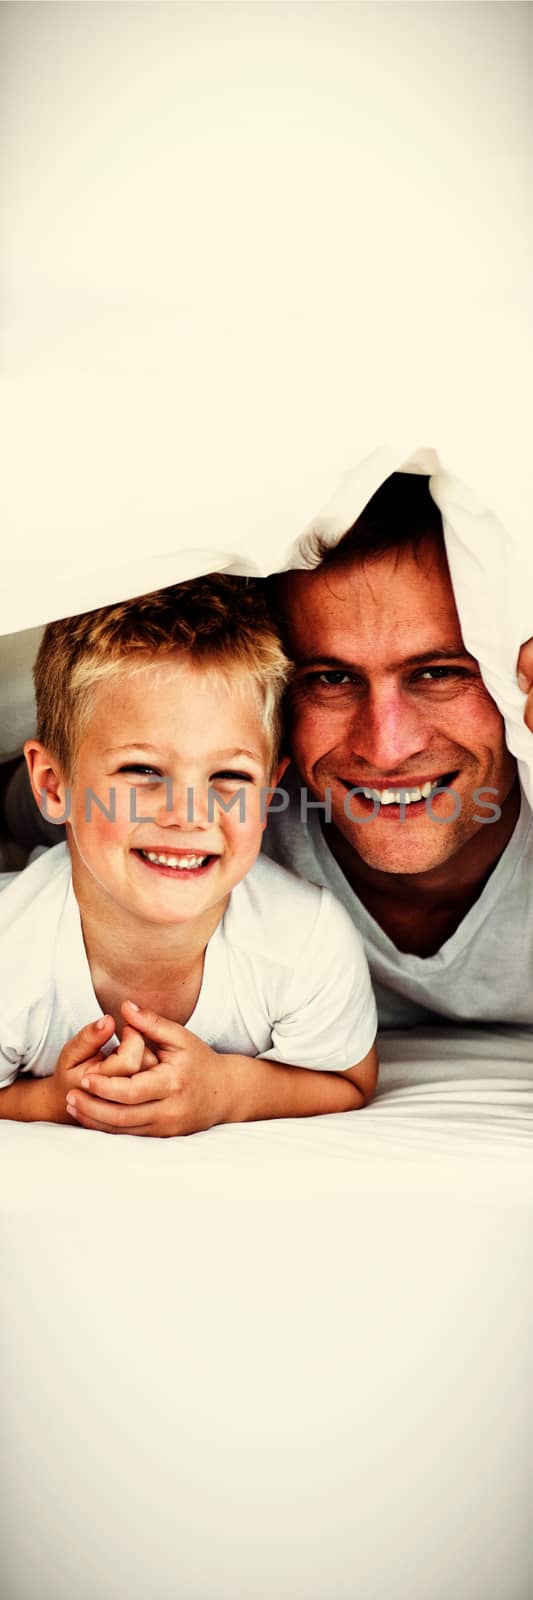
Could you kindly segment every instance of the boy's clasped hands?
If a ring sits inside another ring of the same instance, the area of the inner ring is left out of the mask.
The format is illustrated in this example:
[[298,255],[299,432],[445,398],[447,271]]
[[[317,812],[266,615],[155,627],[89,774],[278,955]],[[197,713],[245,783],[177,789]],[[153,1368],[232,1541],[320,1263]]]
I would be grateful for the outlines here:
[[123,1002],[124,1029],[118,1048],[106,1056],[101,1053],[115,1031],[115,1021],[109,1014],[81,1029],[62,1049],[51,1085],[52,1094],[65,1114],[56,1120],[73,1119],[86,1129],[159,1137],[190,1134],[232,1119],[232,1057],[217,1052],[184,1027],[149,1010],[142,1010],[132,1001]]

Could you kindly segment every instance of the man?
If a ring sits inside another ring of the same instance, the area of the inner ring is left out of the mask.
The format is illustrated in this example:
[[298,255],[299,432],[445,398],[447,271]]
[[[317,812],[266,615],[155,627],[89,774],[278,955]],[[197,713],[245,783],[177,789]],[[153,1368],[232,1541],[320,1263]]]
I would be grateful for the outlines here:
[[[465,651],[447,565],[440,516],[431,498],[427,478],[395,473],[376,493],[352,529],[333,550],[316,549],[320,564],[310,571],[292,571],[275,580],[276,602],[286,646],[296,665],[289,706],[289,736],[295,765],[283,782],[291,797],[289,808],[270,817],[266,848],[280,861],[316,883],[329,885],[344,903],[363,936],[376,991],[381,1026],[403,1026],[442,1020],[533,1026],[533,898],[530,887],[533,864],[533,818],[520,789],[515,761],[506,746],[503,720],[484,685],[477,662]],[[529,646],[518,664],[528,672]]]
[[[362,932],[376,990],[380,1022],[385,1027],[444,1020],[533,1025],[533,908],[529,891],[533,856],[532,815],[520,792],[515,761],[506,748],[502,718],[482,682],[477,662],[465,652],[446,561],[441,520],[424,477],[399,473],[388,479],[338,546],[325,552],[317,547],[317,567],[311,571],[291,571],[272,581],[288,648],[297,663],[289,710],[294,767],[283,779],[291,804],[276,816],[272,806],[266,840],[267,852],[296,872],[334,890]],[[12,834],[24,845],[58,842],[59,832],[38,815],[21,767],[10,783],[5,810]],[[532,640],[521,649],[518,665],[526,690],[533,679]],[[526,704],[525,718],[533,729],[533,690]]]

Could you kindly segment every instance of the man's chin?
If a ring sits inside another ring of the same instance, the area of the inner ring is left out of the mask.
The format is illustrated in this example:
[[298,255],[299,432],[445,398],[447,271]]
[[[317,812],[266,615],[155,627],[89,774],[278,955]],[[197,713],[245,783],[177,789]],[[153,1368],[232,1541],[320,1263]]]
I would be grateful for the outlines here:
[[348,831],[345,823],[342,830],[344,839],[355,851],[362,861],[374,871],[408,875],[426,873],[436,869],[456,854],[461,845],[455,829],[438,828],[439,838],[435,837],[436,827],[429,839],[425,829],[416,837],[413,828],[409,830],[411,837],[407,836],[405,826],[399,823],[397,827],[388,823],[380,826],[377,820],[375,825],[355,825]]

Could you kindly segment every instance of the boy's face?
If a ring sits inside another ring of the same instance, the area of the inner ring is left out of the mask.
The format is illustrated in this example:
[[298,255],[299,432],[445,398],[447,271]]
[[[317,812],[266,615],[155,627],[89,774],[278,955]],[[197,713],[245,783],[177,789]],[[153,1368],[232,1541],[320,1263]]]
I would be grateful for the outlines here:
[[[100,890],[104,897],[141,920],[171,926],[202,915],[222,901],[251,868],[259,852],[263,827],[260,792],[275,784],[277,773],[270,774],[268,745],[253,689],[238,675],[227,682],[216,671],[205,672],[182,659],[166,657],[129,676],[126,670],[97,686],[90,724],[80,744],[71,789],[69,836],[77,892]],[[90,797],[90,790],[107,810],[114,804],[114,821]],[[226,814],[223,808],[240,789],[243,795]]]

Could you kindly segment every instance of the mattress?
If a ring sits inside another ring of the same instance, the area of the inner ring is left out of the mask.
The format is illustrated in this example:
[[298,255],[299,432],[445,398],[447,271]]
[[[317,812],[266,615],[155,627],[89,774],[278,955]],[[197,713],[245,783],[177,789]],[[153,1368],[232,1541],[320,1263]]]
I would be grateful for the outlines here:
[[360,1113],[217,1128],[183,1140],[151,1141],[46,1125],[0,1124],[3,1415],[1,1525],[3,1592],[12,1600],[143,1600],[237,1600],[273,1596],[288,1600],[391,1600],[527,1600],[533,1581],[530,1504],[533,1452],[531,1354],[533,1327],[533,1067],[527,1034],[506,1038],[474,1031],[384,1036],[381,1083],[375,1102]]
[[[10,1600],[168,1600],[329,1600],[502,1600],[528,1600],[533,1588],[530,1489],[533,1472],[531,1355],[533,1328],[533,1068],[530,1032],[495,1028],[382,1035],[380,1086],[374,1103],[357,1114],[216,1128],[188,1139],[154,1142],[47,1125],[0,1124],[1,1253],[4,1289],[1,1538],[3,1591]],[[530,798],[532,737],[525,728],[513,665],[525,628],[526,557],[515,550],[502,627],[485,627],[485,609],[502,589],[508,546],[504,528],[456,479],[442,455],[396,449],[361,461],[313,521],[337,539],[388,469],[427,470],[444,518],[448,552],[463,627],[501,711]],[[3,721],[8,754],[31,732],[31,686],[23,671],[26,642],[19,633],[12,670],[18,690]],[[149,589],[156,568],[148,555],[136,583]],[[284,562],[305,561],[305,532]]]

